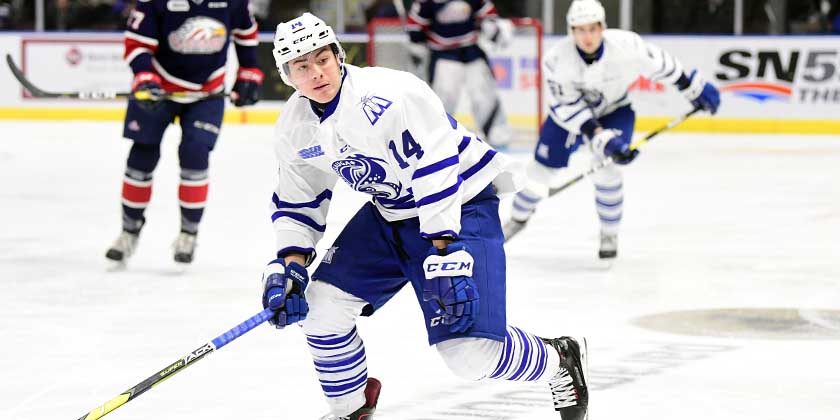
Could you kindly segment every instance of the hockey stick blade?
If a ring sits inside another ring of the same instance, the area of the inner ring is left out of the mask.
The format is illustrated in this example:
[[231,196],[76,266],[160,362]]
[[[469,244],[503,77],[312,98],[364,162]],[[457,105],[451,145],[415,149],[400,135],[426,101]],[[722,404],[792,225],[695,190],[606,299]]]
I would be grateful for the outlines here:
[[62,97],[58,94],[44,91],[38,88],[26,79],[21,70],[14,62],[10,54],[6,53],[6,61],[10,70],[13,75],[24,88],[29,91],[31,95],[35,97],[52,98]]
[[239,337],[268,320],[274,314],[270,309],[266,309],[240,324],[201,346],[185,356],[170,364],[166,367],[138,384],[79,418],[78,420],[97,420],[167,379],[214,351],[219,349]]
[[7,64],[14,76],[23,87],[30,92],[33,97],[40,98],[57,98],[66,99],[97,100],[120,99],[129,98],[139,100],[193,99],[191,100],[197,100],[223,98],[230,96],[226,92],[211,93],[200,91],[191,91],[169,92],[155,99],[148,91],[128,92],[100,91],[56,92],[49,92],[39,88],[26,78],[22,71],[14,62],[10,54],[6,53],[6,58]]

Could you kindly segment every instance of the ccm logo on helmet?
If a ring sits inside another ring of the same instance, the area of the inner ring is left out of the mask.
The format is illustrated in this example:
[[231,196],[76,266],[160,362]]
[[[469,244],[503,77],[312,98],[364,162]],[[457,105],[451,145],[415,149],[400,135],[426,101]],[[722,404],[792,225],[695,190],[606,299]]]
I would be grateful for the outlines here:
[[296,44],[305,41],[305,40],[310,38],[313,37],[313,34],[309,34],[293,41],[293,44]]
[[471,269],[472,262],[462,261],[460,262],[430,263],[426,265],[426,271],[430,273],[440,271],[472,270]]

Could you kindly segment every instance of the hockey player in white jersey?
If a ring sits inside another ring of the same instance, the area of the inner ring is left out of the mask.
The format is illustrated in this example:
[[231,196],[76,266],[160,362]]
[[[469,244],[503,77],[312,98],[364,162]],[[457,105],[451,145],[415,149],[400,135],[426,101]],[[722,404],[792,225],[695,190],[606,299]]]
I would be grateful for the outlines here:
[[508,123],[503,104],[498,96],[495,78],[485,51],[478,44],[480,37],[492,46],[505,46],[513,36],[514,28],[510,21],[499,17],[492,0],[414,0],[407,18],[407,29],[411,42],[408,50],[416,64],[425,67],[425,71],[421,71],[443,103],[447,113],[455,114],[462,93],[466,92],[476,126],[493,147],[505,146],[511,141],[512,131]]
[[[263,305],[276,311],[270,322],[278,328],[300,322],[312,355],[317,374],[331,411],[324,419],[372,419],[382,384],[368,376],[365,347],[355,327],[357,317],[373,314],[405,285],[410,284],[422,309],[429,340],[453,372],[464,378],[548,382],[555,407],[563,420],[584,420],[589,400],[586,382],[586,340],[577,337],[542,338],[505,323],[505,260],[497,194],[515,190],[521,181],[510,162],[451,118],[428,85],[410,73],[375,67],[360,68],[344,63],[345,54],[330,26],[307,12],[299,18],[278,25],[273,52],[283,81],[296,89],[281,113],[275,129],[280,178],[272,200],[272,220],[277,240],[277,256],[264,271]],[[313,261],[316,244],[324,233],[334,185],[339,180],[372,197],[347,224],[310,278],[306,266]]]
[[[539,201],[547,196],[549,184],[558,170],[568,166],[570,155],[585,143],[590,150],[596,163],[610,156],[616,164],[625,165],[635,159],[639,151],[630,149],[635,120],[635,114],[628,98],[628,87],[641,76],[666,84],[675,85],[694,106],[715,113],[720,103],[718,90],[703,79],[696,70],[686,74],[680,62],[666,51],[646,42],[635,32],[606,28],[604,7],[596,0],[573,0],[567,14],[568,35],[547,53],[543,61],[543,67],[550,90],[550,112],[542,127],[533,160],[528,167],[529,183],[514,199],[511,221],[506,224],[506,233],[522,227],[532,215]],[[609,165],[593,174],[597,212],[600,220],[600,258],[608,259],[617,257],[617,236],[622,215],[623,197],[622,173],[616,165]]]

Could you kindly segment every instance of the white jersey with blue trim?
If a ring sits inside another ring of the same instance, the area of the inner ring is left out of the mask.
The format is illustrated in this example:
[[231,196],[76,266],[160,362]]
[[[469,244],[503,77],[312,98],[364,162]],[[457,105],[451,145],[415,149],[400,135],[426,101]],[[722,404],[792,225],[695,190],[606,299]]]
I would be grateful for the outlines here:
[[457,236],[460,229],[461,205],[492,183],[499,193],[516,191],[521,185],[521,172],[513,162],[495,151],[448,115],[439,99],[427,84],[410,73],[376,67],[360,68],[345,63],[342,85],[338,94],[319,117],[309,99],[297,92],[291,96],[278,119],[275,130],[276,148],[279,161],[279,181],[272,200],[272,219],[277,235],[279,253],[291,251],[311,253],[324,231],[334,185],[339,178],[355,190],[371,195],[378,210],[388,222],[419,217],[422,236],[429,238],[447,235]]
[[548,52],[543,60],[543,69],[551,94],[549,99],[550,115],[558,125],[574,133],[579,133],[583,123],[590,119],[603,116],[622,106],[629,104],[628,89],[640,76],[668,84],[674,84],[683,74],[683,68],[680,62],[667,52],[645,41],[635,32],[616,29],[608,29],[603,32],[603,48],[600,58],[589,65],[585,62],[576,46],[572,36],[567,36]]

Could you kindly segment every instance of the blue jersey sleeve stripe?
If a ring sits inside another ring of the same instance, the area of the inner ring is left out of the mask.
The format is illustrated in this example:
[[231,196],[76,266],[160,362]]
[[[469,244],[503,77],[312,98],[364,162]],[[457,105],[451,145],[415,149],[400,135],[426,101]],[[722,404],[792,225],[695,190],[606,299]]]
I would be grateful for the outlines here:
[[460,177],[465,180],[468,179],[487,165],[493,158],[497,153],[492,149],[487,151],[477,163],[462,173],[461,173]]
[[296,203],[285,202],[280,200],[275,192],[272,196],[272,200],[276,208],[319,208],[322,201],[326,200],[330,200],[332,197],[332,191],[328,189],[322,192],[316,196],[314,200],[308,202]]
[[434,173],[444,169],[458,164],[459,160],[457,155],[455,155],[421,168],[415,170],[412,176],[412,180],[414,180]]
[[462,182],[462,178],[459,176],[456,183],[449,187],[443,190],[436,193],[431,194],[421,199],[416,201],[417,206],[418,208],[423,206],[432,204],[442,200],[455,194],[458,190]]
[[458,128],[457,127],[457,120],[455,120],[453,116],[448,113],[446,113],[447,117],[451,127],[454,129]]
[[471,140],[471,136],[463,136],[458,146],[458,152],[459,154],[463,152],[469,145]]
[[272,214],[272,222],[276,221],[279,217],[287,217],[302,223],[306,225],[319,232],[324,232],[326,228],[326,225],[321,225],[316,222],[311,218],[302,214],[291,212],[282,211],[278,211]]

